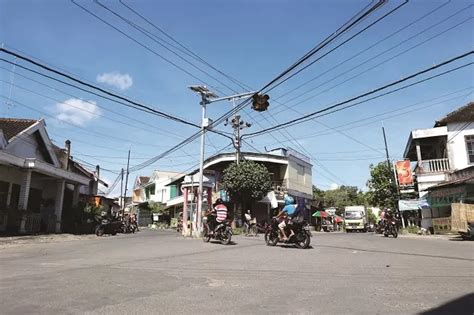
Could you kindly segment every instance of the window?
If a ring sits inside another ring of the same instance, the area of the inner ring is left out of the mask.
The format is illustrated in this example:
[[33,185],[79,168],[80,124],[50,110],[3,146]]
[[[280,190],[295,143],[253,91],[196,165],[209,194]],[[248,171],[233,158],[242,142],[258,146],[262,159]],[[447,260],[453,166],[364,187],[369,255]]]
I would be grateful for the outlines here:
[[468,159],[469,163],[474,164],[474,135],[469,135],[465,136],[466,147],[468,156]]

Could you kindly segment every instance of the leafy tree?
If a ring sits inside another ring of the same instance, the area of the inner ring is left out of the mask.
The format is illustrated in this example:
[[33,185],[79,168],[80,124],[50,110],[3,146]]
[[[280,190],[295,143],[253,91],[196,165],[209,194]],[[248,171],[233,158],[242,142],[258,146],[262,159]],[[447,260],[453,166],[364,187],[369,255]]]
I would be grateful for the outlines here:
[[325,195],[325,191],[322,190],[313,185],[313,199],[317,201],[317,207],[319,210],[323,210],[325,207],[324,197]]
[[367,216],[369,224],[370,223],[376,223],[377,221],[377,216],[373,213],[372,209],[368,209],[367,212]]
[[368,180],[367,185],[370,189],[369,200],[370,204],[376,206],[383,208],[387,207],[394,209],[396,205],[397,197],[397,189],[393,181],[393,169],[391,165],[389,167],[386,162],[381,162],[376,165],[370,165],[370,170],[371,178]]
[[334,207],[338,209],[342,209],[347,206],[355,205],[359,204],[358,188],[355,186],[342,186],[337,189],[324,191],[324,195],[325,207]]
[[150,201],[148,205],[148,209],[153,213],[163,214],[165,211],[165,205],[161,203],[157,202]]
[[240,164],[234,163],[230,164],[223,172],[222,185],[232,199],[238,202],[248,202],[260,200],[265,197],[268,192],[272,190],[272,186],[271,177],[267,169],[264,165],[248,160],[244,160],[238,163]]

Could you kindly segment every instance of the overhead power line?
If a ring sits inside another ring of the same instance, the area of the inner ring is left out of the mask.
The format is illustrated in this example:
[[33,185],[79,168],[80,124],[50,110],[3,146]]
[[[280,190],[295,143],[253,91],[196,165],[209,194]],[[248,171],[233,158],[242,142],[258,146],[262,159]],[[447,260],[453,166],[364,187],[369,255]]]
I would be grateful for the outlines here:
[[[267,93],[297,75],[312,65],[316,62],[320,60],[347,43],[369,29],[392,14],[397,11],[409,2],[409,0],[405,0],[405,1],[379,18],[374,21],[367,26],[339,44],[308,64],[301,68],[297,71],[275,85],[270,89],[266,91]],[[369,15],[372,12],[368,12]],[[355,23],[358,21],[354,22]]]
[[[346,100],[327,107],[325,108],[288,121],[262,130],[256,132],[250,133],[246,135],[247,138],[283,128],[286,128],[310,119],[318,114],[323,113],[354,101],[376,93],[394,86],[416,77],[465,58],[474,53],[474,49],[433,66],[427,68],[385,85]],[[363,101],[361,102],[366,102],[370,100],[396,92],[432,79],[458,70],[474,64],[471,62],[455,68],[419,81],[418,81],[390,91]],[[360,102],[356,104],[362,103]]]
[[325,71],[299,85],[296,87],[273,99],[280,99],[288,95],[319,78],[329,72],[352,60],[367,51],[375,47],[403,31],[404,30],[426,18],[442,8],[451,2],[451,0],[444,3],[408,24],[402,27],[385,37],[348,58]]
[[[134,105],[136,109],[137,107],[147,112],[156,114],[162,117],[188,125],[195,127],[200,128],[200,126],[196,124],[187,121],[175,116],[166,113],[146,105],[139,103],[127,98],[106,90],[102,88],[83,81],[63,72],[42,64],[35,61],[30,58],[26,57],[4,48],[0,47],[0,51],[15,57],[22,60],[26,61],[38,67],[66,78],[70,80],[102,93],[121,100]],[[0,59],[1,60],[7,62],[11,64],[11,62],[4,59]],[[38,72],[32,71],[38,74],[44,75]],[[90,93],[93,91],[84,90]],[[110,99],[111,100],[116,102],[116,100]],[[55,79],[58,81],[62,82],[62,81]],[[104,97],[99,95],[97,96]]]
[[[282,72],[277,78],[272,80],[259,90],[260,92],[267,88],[284,76],[289,73],[335,39],[340,35],[349,30],[349,29],[368,16],[376,9],[386,1],[380,0],[378,3],[362,14],[360,12],[356,15],[357,19],[352,18],[350,22],[346,22],[340,29],[326,38],[323,42],[317,45],[291,66]],[[238,105],[215,120],[208,128],[218,125],[230,117],[250,103],[249,99],[242,102]],[[149,161],[143,163],[136,166],[137,169],[142,168],[154,163],[161,158],[173,152],[174,148],[173,148],[157,156]],[[188,143],[193,141],[199,137],[200,132],[193,135],[186,140],[178,144],[176,148],[182,147]]]

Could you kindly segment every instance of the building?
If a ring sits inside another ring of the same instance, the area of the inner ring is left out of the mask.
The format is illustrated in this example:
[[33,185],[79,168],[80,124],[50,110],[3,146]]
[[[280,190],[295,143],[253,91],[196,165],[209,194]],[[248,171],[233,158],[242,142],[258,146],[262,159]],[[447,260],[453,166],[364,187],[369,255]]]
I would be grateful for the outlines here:
[[[272,208],[277,205],[283,205],[285,193],[293,196],[301,203],[305,203],[308,207],[313,199],[312,192],[312,165],[309,158],[291,149],[280,148],[266,153],[245,152],[241,154],[244,159],[253,161],[265,165],[271,176],[273,191],[266,197],[252,204],[244,205],[251,210],[253,216],[259,221],[270,220]],[[204,188],[203,209],[207,209],[215,199],[220,198],[227,200],[227,196],[222,189],[221,180],[223,172],[229,165],[234,162],[236,157],[234,153],[223,153],[208,158],[204,163]],[[197,191],[199,180],[199,171],[195,170],[192,174],[178,178],[169,184],[177,187],[178,194],[167,202],[167,205],[175,216],[185,208],[190,212],[186,217],[192,218],[194,212],[197,207]],[[232,217],[238,220],[240,215],[232,213],[233,206],[229,204]]]
[[[63,209],[72,210],[78,203],[81,195],[97,195],[99,181],[98,176],[98,168],[95,173],[88,171],[80,164],[71,158],[71,141],[66,141],[65,148],[60,148],[52,143],[45,128],[46,124],[44,120],[0,118],[0,232],[7,230],[12,233],[23,233],[38,232],[43,224],[43,230],[61,232],[64,214]],[[45,222],[47,216],[49,222]]]
[[131,211],[137,214],[139,225],[149,225],[152,221],[151,213],[148,205],[151,203],[160,203],[165,207],[167,202],[178,195],[177,185],[169,185],[177,177],[181,176],[181,173],[155,170],[149,177],[145,176],[137,176],[134,184]]
[[[417,181],[419,199],[426,199],[431,187],[436,186],[451,180],[453,174],[474,165],[474,102],[471,102],[466,105],[450,113],[435,123],[433,128],[421,129],[413,130],[410,134],[403,157],[415,163],[414,171]],[[437,204],[433,204],[429,207],[423,207],[421,225],[425,228],[432,228],[432,218],[446,217],[450,215],[450,207],[444,206],[440,208]]]

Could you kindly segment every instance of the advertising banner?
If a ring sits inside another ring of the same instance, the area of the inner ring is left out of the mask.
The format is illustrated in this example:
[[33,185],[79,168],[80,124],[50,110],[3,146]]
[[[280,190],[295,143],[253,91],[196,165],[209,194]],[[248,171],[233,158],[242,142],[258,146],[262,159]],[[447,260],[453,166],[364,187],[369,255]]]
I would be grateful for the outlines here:
[[413,176],[409,160],[406,160],[402,161],[397,161],[396,164],[396,169],[398,182],[399,186],[413,186],[414,183]]

